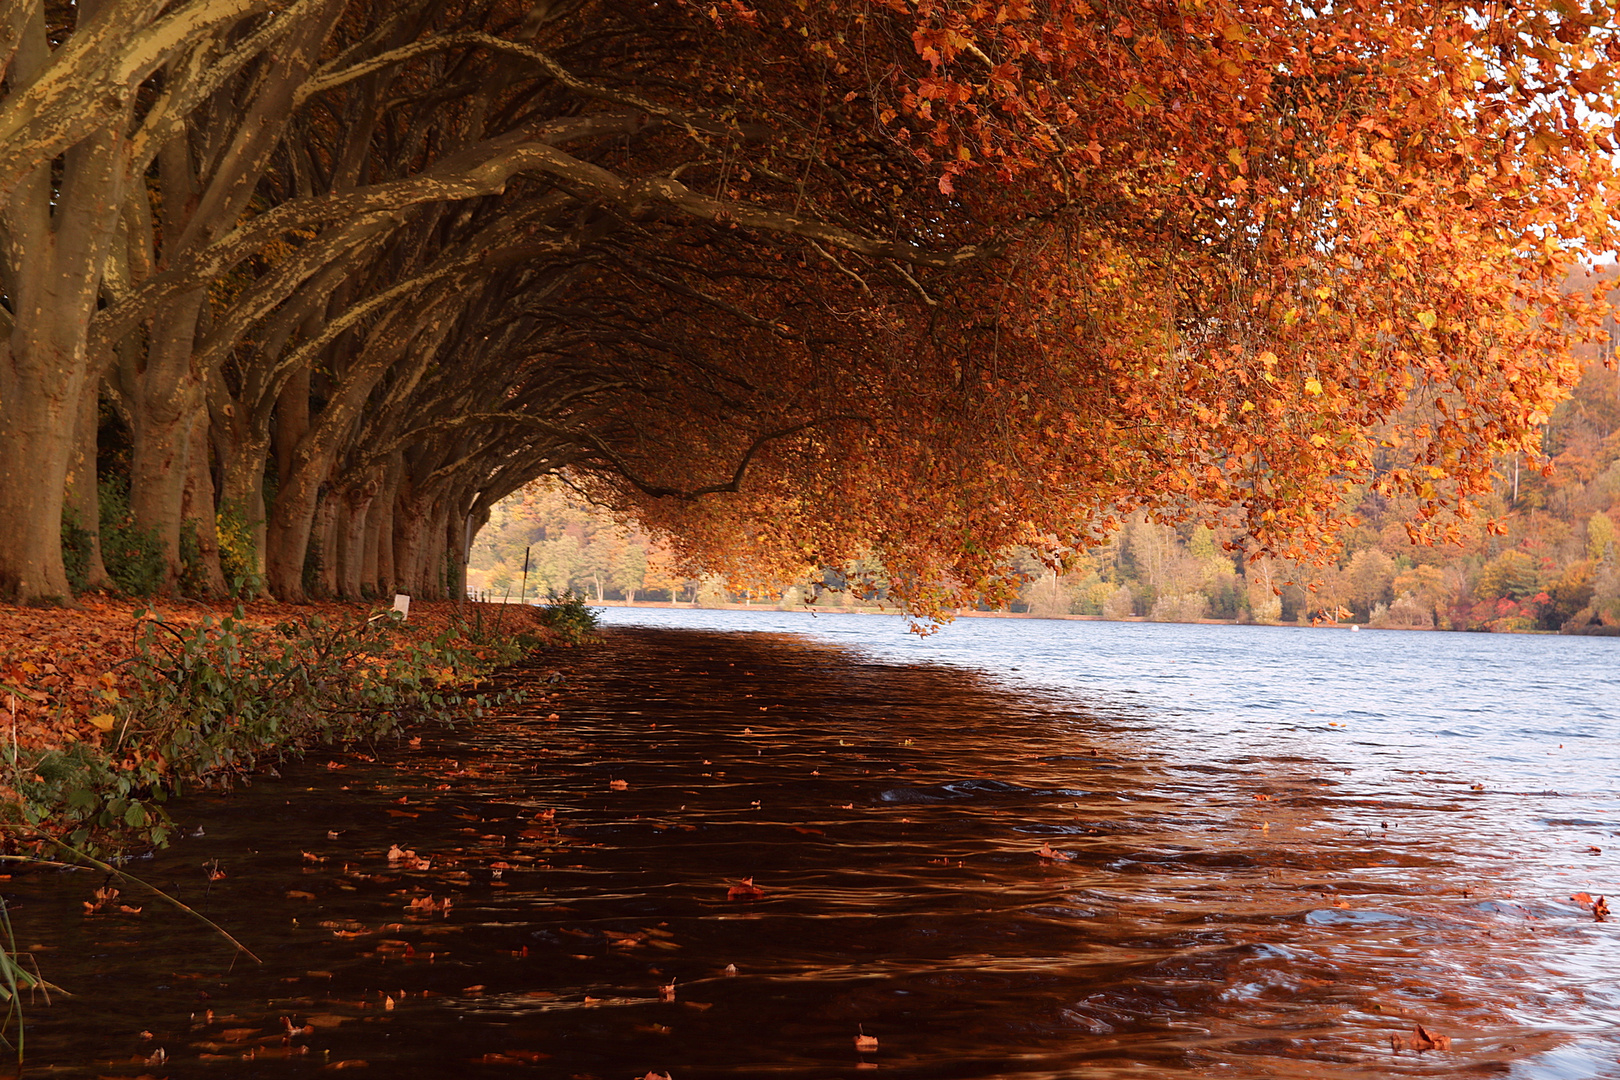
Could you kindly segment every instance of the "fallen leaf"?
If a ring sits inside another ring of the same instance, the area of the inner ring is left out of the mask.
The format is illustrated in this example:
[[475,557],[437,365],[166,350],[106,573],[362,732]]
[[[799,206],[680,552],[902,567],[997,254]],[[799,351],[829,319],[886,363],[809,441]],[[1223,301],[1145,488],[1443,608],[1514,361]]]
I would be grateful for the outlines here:
[[1058,851],[1052,848],[1048,842],[1043,842],[1043,845],[1038,849],[1036,853],[1041,859],[1057,861],[1066,861],[1070,860],[1074,857],[1072,853]]
[[1606,921],[1611,912],[1604,896],[1593,897],[1590,893],[1582,891],[1572,895],[1570,899],[1580,906],[1592,911],[1595,920],[1601,922]]
[[1451,1040],[1449,1036],[1433,1034],[1419,1023],[1411,1036],[1391,1035],[1390,1040],[1393,1053],[1398,1053],[1403,1049],[1409,1049],[1419,1052],[1430,1050],[1451,1050]]
[[83,902],[85,914],[94,914],[102,911],[113,905],[120,894],[119,889],[108,887],[96,889],[93,895],[93,900]]
[[627,781],[617,779],[610,781],[610,790],[628,790],[628,785]]
[[548,1059],[551,1055],[543,1052],[531,1050],[512,1050],[504,1052],[490,1052],[475,1060],[479,1063],[488,1064],[535,1064],[542,1060]]
[[431,894],[420,898],[414,899],[407,904],[407,910],[428,914],[437,913],[443,915],[447,915],[453,904],[448,897],[437,901]]
[[879,1040],[874,1036],[866,1036],[863,1029],[854,1038],[854,1045],[856,1050],[860,1052],[870,1051],[874,1051],[878,1048]]
[[749,877],[731,885],[728,891],[728,899],[737,900],[755,900],[763,898],[766,894],[764,890],[753,884],[753,878]]

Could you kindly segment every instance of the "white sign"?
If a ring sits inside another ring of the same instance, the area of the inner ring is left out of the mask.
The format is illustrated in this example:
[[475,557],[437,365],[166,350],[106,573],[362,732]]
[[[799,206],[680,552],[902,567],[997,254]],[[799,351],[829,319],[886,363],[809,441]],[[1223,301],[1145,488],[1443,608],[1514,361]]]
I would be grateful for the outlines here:
[[395,594],[393,604],[393,610],[399,614],[402,621],[408,618],[411,598],[408,594]]

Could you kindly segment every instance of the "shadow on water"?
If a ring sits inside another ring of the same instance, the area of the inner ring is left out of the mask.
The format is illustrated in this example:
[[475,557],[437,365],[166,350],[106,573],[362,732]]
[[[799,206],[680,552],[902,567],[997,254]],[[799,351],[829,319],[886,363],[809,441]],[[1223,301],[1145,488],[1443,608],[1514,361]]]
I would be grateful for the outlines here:
[[[100,874],[32,874],[7,883],[19,941],[74,999],[28,1008],[30,1072],[68,1076],[296,1076],[363,1063],[396,1077],[536,1075],[624,1080],[658,1070],[677,1077],[846,1076],[868,1065],[911,1077],[1616,1077],[1616,1002],[1584,997],[1593,973],[1617,968],[1613,934],[1570,903],[1519,904],[1492,892],[1490,866],[1425,825],[1444,805],[1404,806],[1302,757],[1268,762],[1263,772],[1154,756],[1140,738],[1056,698],[1013,694],[963,669],[878,664],[792,635],[613,630],[605,646],[569,660],[559,689],[548,665],[511,671],[506,680],[552,698],[384,753],[386,760],[319,757],[228,799],[191,799],[181,813],[200,834],[132,870],[226,925],[265,960],[256,966],[131,888],[119,900],[143,911],[83,913]],[[1392,1053],[1389,1040],[1419,1024],[1454,1038],[1451,1051]]]

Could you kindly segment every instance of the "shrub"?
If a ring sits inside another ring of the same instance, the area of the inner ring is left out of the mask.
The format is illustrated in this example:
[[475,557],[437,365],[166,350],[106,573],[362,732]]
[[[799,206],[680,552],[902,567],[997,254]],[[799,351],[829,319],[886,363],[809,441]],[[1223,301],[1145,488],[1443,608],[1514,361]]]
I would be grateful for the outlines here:
[[127,483],[118,477],[108,477],[98,484],[101,550],[104,565],[115,588],[121,593],[131,596],[150,596],[161,590],[167,575],[167,567],[160,542],[154,532],[136,526],[129,506]]
[[1134,606],[1134,596],[1128,585],[1122,584],[1102,603],[1102,614],[1105,619],[1118,620],[1126,618],[1133,614]]
[[82,592],[88,587],[90,561],[96,534],[82,527],[78,514],[70,505],[64,504],[61,527],[61,544],[63,560],[70,588],[76,593]]
[[599,626],[598,614],[587,606],[584,598],[570,590],[560,594],[554,591],[548,594],[548,604],[537,613],[540,623],[573,645],[582,644],[594,638]]
[[182,527],[180,538],[180,549],[181,569],[178,586],[182,595],[194,598],[207,598],[210,593],[208,578],[203,556],[201,539],[194,521],[186,521]]
[[255,596],[263,590],[263,578],[260,570],[254,532],[257,522],[250,521],[242,507],[234,503],[221,504],[216,516],[216,532],[218,537],[220,566],[230,594],[234,596]]

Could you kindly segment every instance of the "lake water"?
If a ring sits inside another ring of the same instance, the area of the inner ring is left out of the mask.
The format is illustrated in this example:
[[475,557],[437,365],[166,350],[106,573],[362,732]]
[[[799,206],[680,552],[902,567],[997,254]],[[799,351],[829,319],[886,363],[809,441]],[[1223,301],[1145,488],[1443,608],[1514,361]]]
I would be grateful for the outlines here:
[[[538,1075],[575,1078],[844,1077],[868,1067],[907,1077],[1431,1077],[1620,1078],[1620,921],[1600,922],[1570,896],[1620,893],[1620,641],[1592,639],[966,618],[921,640],[887,616],[609,608],[607,643],[508,676],[549,699],[370,755],[320,756],[231,798],[188,799],[177,812],[194,835],[135,871],[221,922],[260,955],[256,965],[125,885],[140,913],[82,911],[101,875],[33,875],[6,883],[16,933],[48,976],[78,996],[28,1008],[29,1060],[56,1076],[293,1076],[346,1067],[405,1077]],[[1450,1049],[1391,1049],[1417,1027],[1451,1038]]]

